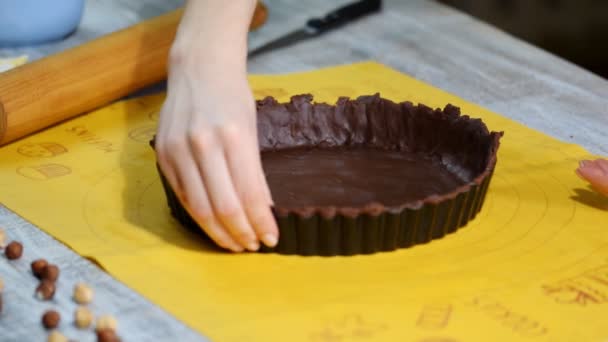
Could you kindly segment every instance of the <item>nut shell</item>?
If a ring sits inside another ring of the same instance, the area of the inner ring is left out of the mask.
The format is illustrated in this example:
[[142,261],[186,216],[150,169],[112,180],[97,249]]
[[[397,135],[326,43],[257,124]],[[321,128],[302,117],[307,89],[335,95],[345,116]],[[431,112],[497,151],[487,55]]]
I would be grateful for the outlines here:
[[42,322],[43,326],[47,329],[52,329],[56,328],[59,324],[61,320],[61,316],[60,315],[57,311],[53,310],[48,310],[50,311],[46,311],[42,317]]
[[39,285],[36,290],[36,297],[41,300],[49,300],[53,298],[55,293],[56,289],[55,283],[47,280],[43,280]]
[[96,332],[98,342],[103,342],[110,341],[115,335],[115,333],[113,331],[109,330],[105,329],[107,330],[100,330]]
[[108,329],[104,329],[96,332],[97,336],[97,341],[100,342],[120,342],[121,340],[116,334],[113,330]]
[[48,265],[48,262],[44,259],[37,259],[31,263],[31,268],[32,272],[37,278],[41,279],[44,268]]
[[7,245],[5,249],[5,253],[6,257],[10,260],[14,260],[18,259],[22,256],[23,250],[23,248],[22,244],[16,241],[12,241]]
[[59,268],[56,265],[52,264],[48,264],[47,266],[43,268],[41,275],[41,279],[48,280],[52,282],[56,282],[59,276],[60,272]]

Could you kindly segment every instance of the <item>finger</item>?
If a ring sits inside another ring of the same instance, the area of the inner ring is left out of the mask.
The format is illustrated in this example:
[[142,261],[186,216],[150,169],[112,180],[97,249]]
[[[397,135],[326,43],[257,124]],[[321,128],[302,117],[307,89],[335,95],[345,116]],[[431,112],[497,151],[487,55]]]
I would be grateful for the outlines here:
[[207,189],[209,198],[215,215],[223,225],[231,233],[232,238],[251,251],[255,251],[260,247],[256,236],[248,221],[231,180],[229,171],[219,139],[216,139],[214,135],[208,133],[206,134],[192,135],[190,138],[190,144],[197,164]]
[[608,175],[608,160],[602,159],[596,159],[594,162],[595,165],[601,169],[604,173],[604,174]]
[[237,252],[243,251],[242,246],[237,243],[221,226],[214,217],[212,208],[206,193],[204,184],[196,164],[190,153],[189,147],[184,142],[184,147],[173,154],[172,161],[173,166],[177,171],[179,182],[183,184],[184,198],[182,203],[193,218],[213,241],[221,247]]
[[166,143],[159,139],[155,145],[155,149],[157,157],[157,161],[160,168],[163,176],[169,184],[171,188],[176,194],[176,195],[180,196],[182,192],[182,187],[179,181],[173,168],[173,164],[169,160],[169,156],[167,152],[168,148],[166,147]]
[[270,189],[264,172],[263,169],[262,170],[259,174],[259,181],[262,186],[264,190],[264,198],[266,199],[266,203],[267,203],[272,206],[274,203]]
[[596,168],[586,167],[582,167],[577,170],[577,173],[589,182],[598,192],[608,195],[608,176],[602,171]]
[[256,202],[245,205],[247,216],[251,225],[259,239],[267,246],[272,248],[276,246],[278,241],[278,229],[276,225],[276,222],[269,206],[261,202]]
[[[180,120],[171,120],[169,110],[175,113],[179,110],[186,110],[178,106],[174,106],[171,101],[171,97],[168,97],[160,115],[161,119],[159,126],[155,148],[159,165],[164,176],[181,203],[193,218],[211,239],[221,247],[238,253],[244,250],[221,226],[213,217],[211,208],[197,167],[190,154],[190,149],[184,136],[187,129],[185,122]],[[179,177],[177,170],[183,171]],[[183,189],[188,189],[188,193]]]
[[180,142],[179,133],[175,130],[179,130],[178,124],[171,120],[167,120],[174,108],[170,95],[166,100],[160,114],[160,122],[158,126],[156,139],[154,149],[156,153],[158,164],[161,170],[162,174],[169,184],[171,188],[183,204],[183,194],[182,185],[180,183],[173,166],[169,159],[172,151],[177,151],[183,143]]
[[[257,158],[256,162],[259,166],[256,168],[260,171],[258,173],[259,183],[263,189],[264,197],[266,201],[271,207],[274,203],[270,189],[263,167],[260,150],[257,147],[250,153]],[[257,145],[257,141],[253,144]]]
[[176,172],[173,166],[174,164],[171,160],[171,151],[174,151],[178,149],[179,143],[173,139],[167,139],[164,134],[159,132],[159,134],[156,140],[154,149],[155,149],[158,165],[163,176],[178,198],[182,199],[183,188],[176,174]]
[[[233,181],[246,212],[249,222],[255,231],[257,236],[266,246],[271,247],[276,246],[278,239],[278,229],[270,208],[271,202],[271,198],[261,164],[260,155],[257,146],[257,141],[251,137],[239,140],[236,131],[224,131],[222,139],[224,140],[225,154]],[[250,172],[243,172],[245,170]]]
[[209,237],[217,244],[221,247],[238,253],[244,251],[244,249],[230,234],[215,217],[209,219],[204,221],[201,221],[200,225]]
[[258,139],[256,135],[257,131],[257,127],[255,123],[253,123],[251,130],[253,133],[250,138],[252,141],[250,144],[246,144],[246,146],[251,146],[251,151],[249,155],[255,158],[255,163],[257,164],[256,169],[259,170],[258,175],[259,179],[259,183],[262,187],[266,201],[270,206],[274,205],[274,202],[272,198],[272,194],[264,171]]

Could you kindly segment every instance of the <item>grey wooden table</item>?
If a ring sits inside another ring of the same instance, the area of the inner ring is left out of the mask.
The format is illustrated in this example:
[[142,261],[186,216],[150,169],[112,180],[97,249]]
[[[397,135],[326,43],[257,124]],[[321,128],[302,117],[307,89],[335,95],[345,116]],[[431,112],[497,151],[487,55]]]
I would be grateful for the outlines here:
[[[387,0],[382,14],[367,18],[321,38],[267,54],[250,61],[249,70],[253,73],[278,73],[311,70],[321,67],[373,59],[567,142],[578,143],[594,153],[608,156],[608,82],[574,65],[503,33],[468,16],[430,0]],[[196,341],[205,339],[139,295],[108,275],[8,209],[0,205],[0,223],[13,238],[23,241],[28,248],[28,260],[38,256],[46,256],[59,264],[64,273],[62,282],[85,280],[98,290],[95,311],[111,313],[119,317],[121,334],[127,341]],[[76,33],[64,41],[42,46],[0,50],[0,58],[27,54],[32,60],[59,51],[180,6],[181,0],[88,0],[83,21]],[[6,282],[4,313],[0,317],[0,341],[43,341],[45,333],[39,323],[40,314],[46,307],[33,299],[31,286],[22,286],[33,282],[26,261],[8,263],[3,257],[0,261],[0,275]],[[347,1],[301,0],[267,0],[270,10],[269,22],[250,36],[250,46],[254,47],[302,25],[308,17],[321,14]],[[60,290],[54,303],[66,317],[70,316],[74,305],[69,301],[70,288]],[[68,335],[81,341],[93,340],[91,333],[80,332],[65,323],[61,329]]]

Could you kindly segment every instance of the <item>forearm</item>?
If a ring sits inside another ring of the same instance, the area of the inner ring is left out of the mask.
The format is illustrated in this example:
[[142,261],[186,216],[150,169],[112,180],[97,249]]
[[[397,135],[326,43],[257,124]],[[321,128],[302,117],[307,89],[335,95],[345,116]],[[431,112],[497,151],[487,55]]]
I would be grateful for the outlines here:
[[184,14],[179,27],[177,35],[171,50],[170,60],[171,66],[180,65],[186,65],[190,70],[204,73],[229,72],[246,73],[247,37],[250,23],[257,1],[249,0],[228,1],[224,0],[188,0],[186,4]]

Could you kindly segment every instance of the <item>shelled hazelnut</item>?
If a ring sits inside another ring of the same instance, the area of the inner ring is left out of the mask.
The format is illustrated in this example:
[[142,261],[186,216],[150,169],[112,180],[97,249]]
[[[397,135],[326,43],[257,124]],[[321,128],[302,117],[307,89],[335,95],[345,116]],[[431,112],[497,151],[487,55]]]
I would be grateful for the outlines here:
[[43,270],[45,269],[48,264],[48,262],[44,259],[36,259],[38,260],[34,260],[31,264],[31,268],[32,272],[37,278],[41,279],[42,277]]
[[42,323],[46,329],[52,329],[56,328],[59,324],[61,320],[61,316],[60,315],[57,311],[53,310],[48,310],[43,314],[42,319]]
[[63,335],[57,331],[52,331],[48,336],[47,338],[47,342],[68,342],[68,339]]
[[96,331],[107,330],[116,331],[117,326],[117,322],[115,318],[109,315],[105,315],[99,317],[96,322]]
[[73,295],[73,299],[79,304],[87,304],[91,302],[93,298],[94,293],[93,291],[87,284],[83,283],[79,283],[75,285]]
[[84,329],[90,327],[94,318],[92,313],[87,307],[83,306],[79,306],[75,311],[74,316],[75,324],[77,328]]
[[6,243],[7,239],[6,237],[6,233],[1,227],[0,229],[0,249],[6,247]]
[[22,255],[23,251],[23,247],[22,244],[16,241],[12,241],[6,246],[5,250],[5,254],[8,259],[11,260],[19,259]]

